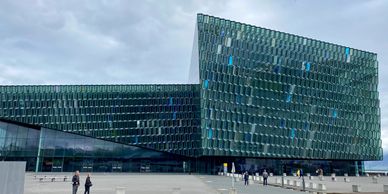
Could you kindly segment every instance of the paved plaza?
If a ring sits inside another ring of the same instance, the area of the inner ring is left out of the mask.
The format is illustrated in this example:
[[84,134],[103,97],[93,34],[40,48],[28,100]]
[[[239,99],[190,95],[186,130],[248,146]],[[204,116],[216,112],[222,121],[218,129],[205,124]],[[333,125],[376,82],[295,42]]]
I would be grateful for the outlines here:
[[[352,185],[361,185],[361,192],[368,193],[384,193],[384,185],[388,185],[388,176],[377,177],[377,184],[373,181],[372,177],[365,177],[367,176],[359,177],[347,177],[351,182],[345,182],[345,177],[341,176],[337,176],[335,181],[332,180],[330,176],[324,177],[324,180],[319,180],[319,178],[315,176],[310,181],[308,177],[305,177],[306,191],[319,191],[319,184],[323,184],[326,188],[326,190],[320,192],[329,193],[353,193]],[[284,177],[285,182],[285,188],[293,189],[295,191],[302,191],[302,186],[295,187],[297,186],[291,186],[287,185],[288,179],[291,184],[293,184],[295,180],[301,184],[302,180],[297,177],[291,176]],[[276,179],[280,180],[283,178],[280,176],[274,176],[268,178],[268,184],[276,187],[283,190],[287,189],[281,188],[281,184],[276,184]],[[254,182],[255,187],[257,187],[261,190],[263,186],[257,181]],[[308,188],[310,183],[313,183],[318,187],[314,189]],[[229,181],[231,180],[231,177],[219,176]],[[243,181],[240,179],[237,185],[243,185]],[[274,188],[270,191],[276,193]],[[287,193],[291,193],[290,189]]]
[[[260,193],[265,194],[298,194],[302,193],[302,192],[291,190],[293,189],[286,189],[278,187],[270,186],[263,186],[263,185],[256,182],[247,186],[245,186],[243,181],[239,181],[235,182],[235,187],[237,191],[238,194],[256,194]],[[229,193],[228,189],[231,188],[232,183],[231,181],[231,177],[219,176],[197,176],[210,187],[217,191],[215,193],[223,194],[227,194]]]
[[[91,194],[115,194],[116,187],[126,187],[126,194],[172,194],[174,188],[180,188],[180,194],[215,194],[214,190],[212,189],[195,176],[188,175],[170,174],[115,174],[93,173],[91,176],[91,180],[93,184],[91,188]],[[37,179],[34,179],[34,174],[26,174],[25,189],[24,194],[71,194],[71,181],[70,179],[66,182],[59,180],[55,182],[48,181],[41,182]],[[81,173],[80,179],[82,184],[79,188],[78,194],[84,194],[84,187],[83,187],[86,177],[86,173]],[[44,175],[62,177],[66,175],[71,178],[72,174],[70,173],[66,174],[64,173],[61,174],[55,173],[56,174],[47,173],[43,174],[39,174],[38,177]]]
[[[361,185],[361,192],[368,192],[372,193],[377,192],[383,192],[383,184],[388,185],[388,176],[377,177],[377,183],[373,183],[372,177],[364,177],[366,176],[360,177],[348,177],[350,180],[350,182],[345,182],[344,179],[346,177],[340,176],[336,176],[336,181],[332,181],[330,176],[326,176],[323,181],[320,181],[318,177],[313,177],[313,180],[308,180],[307,176],[305,179],[306,184],[311,182],[318,183],[324,183],[327,189],[326,193],[352,193],[352,185]],[[300,181],[300,179],[296,177],[287,177],[287,179],[295,180]],[[274,183],[274,178],[272,178],[271,183]]]
[[[91,191],[92,194],[115,194],[116,187],[125,187],[126,194],[136,193],[137,194],[227,194],[230,187],[231,189],[231,177],[222,176],[173,174],[154,174],[122,173],[118,174],[110,173],[93,173],[91,176],[93,184]],[[35,178],[33,173],[26,173],[25,178],[25,194],[67,194],[71,193],[71,173],[39,173]],[[306,176],[306,183],[312,182],[325,184],[327,189],[326,193],[352,193],[352,184],[359,184],[362,188],[362,192],[375,193],[383,193],[383,184],[388,184],[388,177],[379,177],[377,184],[372,182],[372,177],[350,177],[351,183],[344,182],[344,177],[338,177],[336,182],[331,181],[330,177],[325,177],[325,181],[319,181],[317,177],[312,180],[308,180]],[[256,181],[248,186],[244,186],[243,181],[240,180],[234,183],[238,194],[255,194],[259,193],[286,194],[302,193],[301,191],[282,188],[278,186],[264,186]],[[81,183],[78,194],[83,194],[84,190],[83,185],[87,175],[83,172],[80,177]],[[275,178],[279,179],[282,177],[269,177],[269,184],[275,185]],[[285,177],[285,179],[301,181],[296,177]],[[63,182],[64,175],[68,177],[67,181]],[[51,177],[56,177],[55,181],[51,183]],[[38,179],[45,176],[48,177],[41,181]]]

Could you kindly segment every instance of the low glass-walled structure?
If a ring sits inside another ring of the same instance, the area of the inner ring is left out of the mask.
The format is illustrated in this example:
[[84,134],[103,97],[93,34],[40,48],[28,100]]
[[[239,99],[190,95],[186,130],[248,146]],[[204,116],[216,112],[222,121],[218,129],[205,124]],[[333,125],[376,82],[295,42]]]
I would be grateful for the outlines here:
[[0,160],[23,161],[27,161],[27,171],[60,172],[64,171],[67,172],[78,170],[85,172],[179,172],[190,171],[190,159],[182,156],[126,145],[61,131],[13,122],[2,120],[0,123]]

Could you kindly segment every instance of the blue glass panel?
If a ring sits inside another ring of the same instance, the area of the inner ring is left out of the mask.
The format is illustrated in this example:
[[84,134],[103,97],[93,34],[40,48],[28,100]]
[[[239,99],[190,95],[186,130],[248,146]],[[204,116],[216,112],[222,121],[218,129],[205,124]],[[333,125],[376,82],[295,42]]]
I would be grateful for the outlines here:
[[231,54],[229,57],[229,61],[228,65],[233,65],[233,56]]
[[251,141],[251,134],[247,133],[246,135],[245,133],[245,141]]
[[212,129],[208,129],[208,138],[211,139],[213,135],[213,130]]
[[277,73],[276,74],[280,73],[281,68],[282,67],[278,65],[273,68],[273,72]]
[[306,120],[304,123],[304,130],[309,130],[309,124]]
[[207,89],[208,89],[208,80],[204,80],[204,88]]
[[293,138],[295,137],[295,128],[292,128],[291,131],[290,137]]
[[308,61],[306,64],[306,71],[309,72],[310,71],[310,67],[311,65]]
[[174,112],[173,114],[173,118],[175,121],[176,117],[176,112]]
[[236,96],[236,103],[241,103],[241,96]]
[[333,118],[337,118],[337,110],[336,109],[332,109],[332,116]]
[[287,96],[286,102],[291,102],[292,98],[292,96],[293,95],[289,94]]
[[283,128],[284,128],[286,123],[285,119],[282,119],[280,122],[280,127]]
[[330,53],[327,51],[325,51],[325,58],[328,59],[330,58]]
[[220,34],[220,36],[222,36],[223,37],[225,33],[223,29]]
[[171,96],[169,99],[169,104],[170,106],[173,105],[173,98]]
[[350,50],[351,49],[347,48],[345,50],[346,55],[349,55],[350,54]]

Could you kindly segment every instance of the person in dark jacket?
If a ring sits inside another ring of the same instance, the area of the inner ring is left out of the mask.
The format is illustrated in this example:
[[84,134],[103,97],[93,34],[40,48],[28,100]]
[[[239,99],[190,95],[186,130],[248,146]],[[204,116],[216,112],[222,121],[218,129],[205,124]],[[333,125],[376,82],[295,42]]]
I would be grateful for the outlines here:
[[90,179],[90,173],[88,173],[85,183],[85,190],[84,194],[90,194],[90,188],[92,185],[92,183]]
[[303,173],[303,169],[301,167],[299,175],[299,179],[302,178],[303,179],[304,174]]
[[243,184],[248,185],[249,183],[249,175],[247,171],[244,173],[244,177],[243,175],[245,183]]
[[80,184],[79,175],[79,171],[76,171],[73,177],[72,178],[72,184],[73,182],[72,187],[72,194],[77,194],[78,188]]

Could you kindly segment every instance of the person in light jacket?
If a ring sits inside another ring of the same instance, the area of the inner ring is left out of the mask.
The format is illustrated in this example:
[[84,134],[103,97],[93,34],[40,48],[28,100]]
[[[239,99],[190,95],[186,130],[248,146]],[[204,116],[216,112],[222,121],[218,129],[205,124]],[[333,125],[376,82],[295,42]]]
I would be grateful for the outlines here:
[[269,185],[268,184],[267,180],[269,175],[268,174],[266,170],[264,170],[262,175],[263,177],[263,185],[265,186]]

